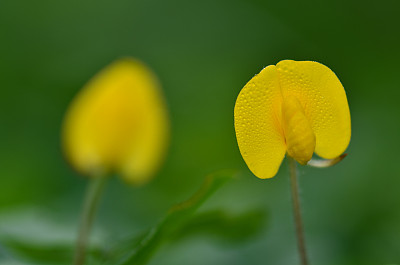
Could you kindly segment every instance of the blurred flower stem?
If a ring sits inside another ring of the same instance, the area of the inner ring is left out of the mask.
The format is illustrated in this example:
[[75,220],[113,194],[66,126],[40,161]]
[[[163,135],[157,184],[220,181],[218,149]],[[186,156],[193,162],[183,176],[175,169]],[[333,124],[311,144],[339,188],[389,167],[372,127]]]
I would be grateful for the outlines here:
[[288,156],[290,171],[291,192],[293,205],[293,212],[296,230],[298,249],[301,261],[301,265],[308,265],[307,259],[306,248],[305,244],[303,227],[301,213],[298,182],[297,175],[296,161],[292,157]]
[[107,177],[105,176],[100,176],[91,178],[88,187],[86,191],[82,212],[79,230],[76,245],[74,261],[73,265],[80,265],[84,264],[85,260],[87,245],[90,232],[100,199]]

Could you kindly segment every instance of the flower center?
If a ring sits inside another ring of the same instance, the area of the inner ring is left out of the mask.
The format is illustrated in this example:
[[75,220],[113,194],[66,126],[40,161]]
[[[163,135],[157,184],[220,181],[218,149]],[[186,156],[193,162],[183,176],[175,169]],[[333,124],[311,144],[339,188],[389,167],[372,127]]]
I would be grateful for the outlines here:
[[295,96],[289,96],[284,98],[282,105],[282,124],[286,143],[287,147],[287,151],[288,155],[292,157],[301,164],[304,165],[311,159],[315,149],[316,141],[315,135],[313,131],[310,123],[305,114],[304,110],[299,101]]

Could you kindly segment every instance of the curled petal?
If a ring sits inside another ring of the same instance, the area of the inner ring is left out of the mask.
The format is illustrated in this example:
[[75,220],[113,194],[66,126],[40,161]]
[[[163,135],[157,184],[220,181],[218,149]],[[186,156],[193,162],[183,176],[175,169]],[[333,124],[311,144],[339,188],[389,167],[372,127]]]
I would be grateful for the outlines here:
[[287,147],[287,151],[288,155],[294,158],[298,162],[303,165],[307,164],[307,162],[311,159],[315,149],[315,136],[310,125],[309,121],[305,115],[300,103],[295,97],[289,96],[283,100],[282,109],[282,120],[286,143]]
[[344,159],[347,155],[348,154],[343,154],[338,157],[333,159],[312,159],[309,161],[308,161],[307,165],[312,167],[321,168],[331,167],[331,166],[335,165]]

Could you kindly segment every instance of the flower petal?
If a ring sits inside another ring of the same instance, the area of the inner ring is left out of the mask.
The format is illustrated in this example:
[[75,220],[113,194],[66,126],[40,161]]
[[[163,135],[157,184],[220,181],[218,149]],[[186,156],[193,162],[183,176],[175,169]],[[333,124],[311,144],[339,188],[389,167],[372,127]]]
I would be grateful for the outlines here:
[[351,131],[350,114],[346,95],[343,87],[336,75],[327,67],[319,63],[310,61],[300,61],[284,60],[277,64],[278,75],[283,97],[294,96],[299,100],[303,107],[306,115],[309,119],[316,138],[316,148],[315,152],[320,156],[327,159],[332,159],[343,153],[346,149],[349,143],[351,135]]
[[158,83],[155,77],[148,68],[138,61],[129,58],[119,60],[107,67],[94,77],[83,89],[74,100],[68,110],[64,121],[63,134],[63,143],[67,157],[73,166],[80,172],[86,175],[93,175],[100,171],[104,174],[112,171],[116,171],[129,181],[137,183],[147,180],[157,168],[165,151],[168,135],[168,124],[167,113]]
[[281,106],[282,100],[276,68],[272,65],[265,68],[248,82],[241,91],[237,99],[234,112],[236,136],[241,154],[249,168],[256,176],[263,179],[275,176],[285,155],[286,147],[281,124]]
[[287,151],[288,155],[294,158],[298,162],[304,166],[312,157],[315,150],[315,146],[316,142],[315,135],[300,103],[294,96],[290,96],[283,99],[282,110],[282,119],[283,129],[285,137],[285,141],[287,146]]

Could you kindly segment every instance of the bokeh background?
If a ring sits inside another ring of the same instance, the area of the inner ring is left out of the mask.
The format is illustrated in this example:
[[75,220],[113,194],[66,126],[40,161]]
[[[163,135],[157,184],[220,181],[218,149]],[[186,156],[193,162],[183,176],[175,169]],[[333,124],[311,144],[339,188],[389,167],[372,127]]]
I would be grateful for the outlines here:
[[64,113],[71,99],[94,74],[114,60],[123,56],[134,56],[149,65],[160,79],[169,108],[172,127],[172,135],[168,156],[162,169],[151,183],[142,187],[130,187],[117,178],[110,180],[102,200],[92,236],[93,246],[106,246],[127,236],[138,234],[156,224],[171,206],[185,199],[195,191],[208,173],[225,168],[238,169],[242,174],[218,190],[198,211],[220,209],[238,216],[251,210],[264,212],[260,227],[254,227],[254,219],[240,229],[253,234],[236,242],[201,233],[162,246],[149,263],[153,265],[254,264],[286,265],[298,263],[292,216],[287,166],[285,160],[276,178],[260,181],[248,170],[239,153],[233,128],[233,110],[236,97],[246,82],[264,67],[284,59],[315,60],[328,66],[338,75],[346,90],[352,117],[352,138],[345,161],[329,169],[299,168],[306,238],[311,264],[328,265],[400,264],[400,143],[399,136],[400,94],[399,67],[400,27],[399,2],[394,0],[370,1],[309,1],[215,0],[192,1],[176,0],[58,1],[0,0],[0,264],[70,264],[70,257],[61,250],[73,246],[82,200],[88,181],[74,172],[63,159],[60,143],[60,129]]

